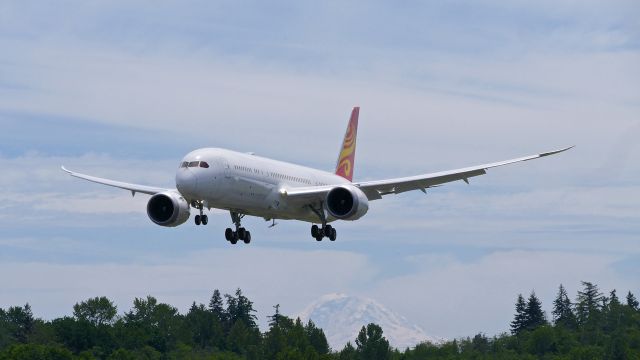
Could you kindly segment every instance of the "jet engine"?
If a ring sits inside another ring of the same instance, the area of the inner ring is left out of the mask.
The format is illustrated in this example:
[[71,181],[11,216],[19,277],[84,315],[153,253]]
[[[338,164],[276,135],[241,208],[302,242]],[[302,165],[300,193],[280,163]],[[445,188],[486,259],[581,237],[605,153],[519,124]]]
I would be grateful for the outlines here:
[[327,194],[325,203],[326,208],[330,215],[337,219],[348,220],[357,220],[366,214],[368,210],[368,200],[365,194],[361,190],[354,186],[350,185],[340,185],[330,190]]
[[187,221],[190,215],[190,207],[187,201],[180,195],[176,193],[167,191],[153,195],[149,200],[147,206],[147,213],[150,219],[157,225],[168,227],[175,227]]

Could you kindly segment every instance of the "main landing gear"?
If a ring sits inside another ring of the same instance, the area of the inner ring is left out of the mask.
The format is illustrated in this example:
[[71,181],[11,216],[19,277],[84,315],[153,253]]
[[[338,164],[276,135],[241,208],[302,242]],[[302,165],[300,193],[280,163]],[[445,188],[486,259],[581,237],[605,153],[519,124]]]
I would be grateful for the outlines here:
[[320,241],[325,237],[329,238],[329,240],[334,241],[335,241],[337,236],[337,232],[335,228],[334,228],[330,225],[325,225],[320,228],[318,225],[312,225],[311,230],[311,236],[315,238],[317,240],[315,241]]
[[231,242],[231,244],[237,244],[238,240],[242,240],[245,244],[249,244],[251,240],[251,233],[241,226],[241,219],[246,215],[237,213],[238,212],[230,211],[232,221],[235,225],[236,230],[234,231],[230,228],[225,229],[225,237],[227,241]]
[[192,203],[192,206],[199,210],[199,215],[196,215],[194,219],[196,225],[207,225],[208,223],[208,216],[204,214],[203,213],[203,203],[200,201]]
[[326,216],[324,210],[323,204],[321,202],[319,210],[310,205],[309,207],[319,218],[321,220],[322,226],[320,227],[314,224],[311,228],[311,236],[317,240],[315,241],[321,241],[325,237],[329,238],[330,241],[335,241],[337,237],[337,231],[332,226],[327,224]]

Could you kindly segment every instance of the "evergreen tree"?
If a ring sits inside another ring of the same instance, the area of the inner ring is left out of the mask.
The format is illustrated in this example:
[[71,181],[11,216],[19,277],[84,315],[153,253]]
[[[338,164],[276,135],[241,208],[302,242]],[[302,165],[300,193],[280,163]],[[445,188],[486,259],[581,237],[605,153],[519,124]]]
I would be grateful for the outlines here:
[[310,344],[315,350],[318,354],[322,355],[330,353],[330,348],[328,342],[324,333],[322,329],[317,327],[312,321],[313,320],[309,319],[305,327],[305,332]]
[[638,300],[636,300],[635,296],[629,291],[626,297],[626,302],[629,307],[634,310],[637,311],[639,310],[639,304]]
[[341,360],[356,360],[358,359],[358,355],[356,350],[350,342],[347,342],[347,343],[344,348],[340,351],[338,359]]
[[227,320],[227,315],[221,294],[219,290],[215,289],[210,300],[209,305],[209,309],[213,314],[217,318],[222,325],[226,324]]
[[274,315],[267,317],[270,319],[269,324],[270,328],[264,336],[264,351],[265,358],[271,359],[275,359],[277,355],[287,348],[287,338],[286,334],[291,327],[291,320],[288,318],[280,314],[279,309],[279,304],[273,307],[276,309]]
[[365,327],[362,327],[356,339],[357,353],[359,358],[363,360],[385,360],[390,358],[391,354],[391,349],[388,340],[382,336],[383,332],[382,328],[378,325],[371,323]]
[[10,325],[8,320],[7,315],[4,309],[0,308],[0,349],[1,349],[6,346],[12,341],[11,336],[9,330]]
[[275,311],[274,315],[268,317],[269,319],[269,325],[271,328],[276,327],[278,327],[280,320],[282,316],[279,311],[280,305],[278,304],[274,305]]
[[257,329],[256,318],[254,314],[256,311],[253,307],[253,302],[243,295],[241,289],[238,288],[235,293],[235,297],[228,294],[225,295],[227,303],[227,313],[230,324],[234,324],[238,321],[244,322],[247,328],[253,329]]
[[250,342],[250,335],[249,330],[246,325],[243,321],[236,321],[231,328],[227,337],[227,348],[232,351],[239,354],[243,355],[247,353],[249,349]]
[[294,321],[294,325],[290,329],[287,334],[289,346],[293,348],[297,349],[303,352],[310,345],[308,337],[306,336],[305,329],[299,317]]
[[619,306],[620,304],[619,298],[617,296],[616,291],[615,289],[610,292],[610,295],[608,299],[608,306],[611,307]]
[[573,306],[563,285],[561,284],[559,287],[557,296],[554,301],[553,316],[554,324],[557,326],[562,326],[568,329],[574,329],[576,325],[576,320],[575,315],[573,311]]
[[583,290],[579,291],[576,302],[576,316],[578,324],[579,338],[582,344],[589,345],[597,344],[602,338],[601,330],[602,326],[604,304],[606,303],[603,299],[604,297],[595,284],[582,281]]
[[194,301],[185,318],[185,323],[187,327],[193,343],[200,348],[214,347],[220,349],[224,349],[224,335],[222,327],[218,318],[202,304],[197,305]]
[[525,328],[528,330],[533,330],[538,327],[546,324],[545,316],[542,310],[541,301],[537,297],[533,291],[532,291],[528,299],[525,311]]
[[478,333],[471,339],[470,343],[470,347],[472,351],[482,354],[485,354],[489,352],[490,344],[489,345],[489,340],[486,335],[482,333]]
[[521,333],[525,329],[527,325],[527,316],[526,312],[527,308],[527,305],[523,296],[520,293],[517,298],[516,305],[516,311],[514,319],[511,323],[511,330],[512,334],[517,335]]
[[595,321],[602,307],[603,294],[598,289],[597,285],[587,282],[582,281],[583,290],[578,292],[576,304],[577,319],[579,324],[583,325],[591,320]]
[[621,303],[620,303],[616,293],[615,289],[610,292],[607,304],[608,305],[604,308],[605,312],[605,322],[603,325],[605,329],[608,333],[612,333],[616,331],[619,327],[621,318],[623,314],[622,313]]

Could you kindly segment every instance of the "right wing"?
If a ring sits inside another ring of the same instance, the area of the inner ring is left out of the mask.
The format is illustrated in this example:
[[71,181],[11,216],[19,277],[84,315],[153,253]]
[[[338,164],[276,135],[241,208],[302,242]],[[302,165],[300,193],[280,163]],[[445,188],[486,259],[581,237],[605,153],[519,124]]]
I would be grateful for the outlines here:
[[163,192],[168,191],[176,191],[173,189],[168,189],[135,184],[128,183],[107,179],[92,176],[71,171],[62,166],[61,169],[68,173],[72,176],[93,182],[105,185],[119,188],[131,191],[133,196],[137,192],[152,195]]
[[440,172],[408,177],[383,180],[354,183],[354,185],[360,188],[366,195],[369,200],[381,199],[382,195],[393,194],[399,194],[407,191],[418,190],[424,191],[428,188],[455,181],[462,180],[468,183],[468,178],[486,174],[487,169],[519,162],[531,160],[556,154],[569,150],[574,147],[573,146],[562,149],[538,154],[499,162]]
[[[369,200],[374,200],[381,199],[383,195],[396,194],[414,190],[426,191],[427,188],[438,186],[445,183],[461,180],[468,182],[469,178],[486,174],[487,169],[519,162],[531,160],[556,154],[569,150],[574,146],[562,149],[518,158],[504,161],[458,169],[408,177],[362,182],[354,182],[351,184],[362,190]],[[340,184],[328,185],[287,189],[282,189],[281,194],[295,201],[296,200],[305,203],[310,203],[320,201],[325,198],[327,193]]]

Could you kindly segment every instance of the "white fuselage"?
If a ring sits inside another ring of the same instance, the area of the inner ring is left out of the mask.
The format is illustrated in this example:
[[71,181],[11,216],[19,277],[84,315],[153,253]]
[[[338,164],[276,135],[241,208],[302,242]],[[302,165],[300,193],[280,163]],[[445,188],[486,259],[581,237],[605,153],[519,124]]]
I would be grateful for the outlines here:
[[[328,172],[249,154],[216,148],[203,148],[191,152],[185,156],[181,164],[192,164],[192,166],[179,166],[176,175],[176,188],[189,202],[202,201],[205,208],[215,208],[234,211],[243,214],[257,216],[267,219],[293,219],[316,223],[320,222],[319,218],[311,209],[288,203],[282,195],[282,190],[296,188],[351,183],[346,179]],[[197,166],[194,162],[204,162],[208,167]]]

